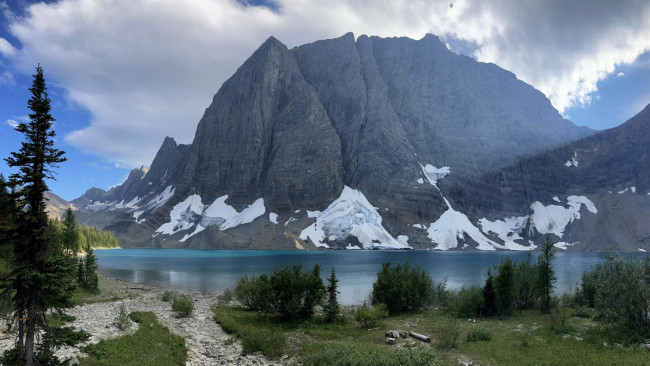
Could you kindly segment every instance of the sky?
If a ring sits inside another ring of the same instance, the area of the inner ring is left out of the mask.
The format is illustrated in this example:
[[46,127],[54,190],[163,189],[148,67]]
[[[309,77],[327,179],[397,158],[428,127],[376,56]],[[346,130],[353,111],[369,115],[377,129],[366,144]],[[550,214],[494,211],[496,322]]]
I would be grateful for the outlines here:
[[[485,62],[493,62],[544,93],[559,112],[575,123],[600,130],[614,127],[628,120],[650,102],[650,2],[646,0],[529,0],[448,0],[444,1],[348,0],[313,1],[309,0],[67,0],[36,2],[28,0],[0,0],[0,158],[18,150],[24,138],[11,127],[26,117],[32,75],[38,62],[44,69],[55,119],[56,147],[65,151],[68,161],[61,164],[56,181],[48,183],[52,191],[70,201],[92,187],[106,188],[124,181],[130,169],[150,164],[166,135],[181,143],[192,143],[197,124],[219,87],[269,36],[274,36],[290,48],[322,39],[338,37],[348,32],[386,37],[403,36],[419,39],[429,32],[439,36],[452,50]],[[7,176],[11,171],[1,161],[0,172]]]

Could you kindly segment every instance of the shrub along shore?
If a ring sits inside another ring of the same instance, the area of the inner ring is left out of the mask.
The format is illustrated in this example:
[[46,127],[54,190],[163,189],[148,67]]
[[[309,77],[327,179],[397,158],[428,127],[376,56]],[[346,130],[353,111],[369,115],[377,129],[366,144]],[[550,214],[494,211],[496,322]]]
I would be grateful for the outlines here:
[[435,283],[420,266],[412,267],[408,262],[399,264],[384,263],[367,302],[358,306],[340,308],[336,300],[338,279],[333,268],[326,285],[320,278],[320,266],[304,271],[300,265],[275,269],[271,274],[242,277],[234,290],[224,292],[213,306],[214,320],[241,341],[245,355],[259,352],[272,359],[295,359],[306,365],[455,365],[459,364],[502,365],[647,365],[650,352],[650,258],[642,261],[612,255],[583,276],[582,284],[574,291],[557,295],[553,291],[556,279],[553,269],[553,242],[547,238],[535,263],[530,260],[517,263],[508,258],[487,272],[484,285],[480,287],[463,287],[456,291],[447,289],[444,282]]
[[[110,327],[118,327],[124,336],[85,348],[88,357],[79,360],[83,364],[155,364],[154,354],[170,354],[168,365],[195,364],[190,355],[209,352],[200,337],[184,335],[186,341],[169,333],[183,329],[205,329],[206,336],[220,345],[213,356],[226,363],[237,360],[231,355],[224,357],[217,355],[232,344],[253,364],[354,365],[522,365],[646,365],[650,354],[647,311],[650,282],[650,260],[636,261],[613,255],[584,275],[582,283],[575,291],[555,296],[553,292],[554,277],[552,251],[542,252],[536,261],[515,262],[507,258],[488,272],[483,286],[448,290],[444,282],[434,282],[422,268],[405,263],[383,263],[367,302],[354,306],[339,306],[335,267],[322,281],[319,266],[304,270],[300,264],[277,269],[268,274],[242,277],[236,288],[211,296],[157,289],[134,290],[124,300],[108,294],[79,291],[75,298],[77,304],[108,301],[106,305],[127,302],[129,310],[114,304]],[[174,315],[161,325],[153,314],[133,312],[136,303],[142,304],[142,296],[157,309],[158,318],[165,307]],[[64,342],[84,342],[84,333],[67,332],[62,325],[60,337]],[[231,336],[225,337],[208,328],[206,311]],[[155,339],[155,346],[146,352],[139,348]],[[197,346],[187,345],[188,340],[196,341]],[[126,353],[129,359],[119,358]],[[543,303],[548,298],[548,309]]]

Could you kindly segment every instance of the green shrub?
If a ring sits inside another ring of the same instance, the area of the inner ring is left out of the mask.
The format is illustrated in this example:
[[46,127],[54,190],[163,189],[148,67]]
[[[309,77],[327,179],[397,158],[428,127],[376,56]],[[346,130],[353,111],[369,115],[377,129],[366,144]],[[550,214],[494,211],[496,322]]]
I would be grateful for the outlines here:
[[488,341],[490,341],[492,338],[491,334],[488,330],[479,328],[479,329],[472,330],[467,334],[466,339],[467,342]]
[[583,277],[588,279],[582,290],[582,297],[590,301],[591,296],[590,292],[593,291],[593,301],[596,309],[605,320],[613,324],[622,326],[637,333],[649,333],[650,323],[650,278],[650,257],[644,260],[624,259],[618,255],[609,255],[604,263],[596,266],[591,273]]
[[229,289],[227,289],[217,296],[217,301],[216,306],[219,307],[225,306],[229,305],[233,298],[233,291]]
[[580,305],[576,307],[574,311],[573,316],[577,317],[586,318],[593,318],[596,314],[595,310],[594,309],[584,305]]
[[372,304],[385,304],[390,315],[419,311],[432,304],[435,299],[434,284],[430,277],[423,269],[418,266],[411,268],[408,261],[404,264],[398,264],[392,267],[390,262],[383,263],[382,268],[377,275],[377,280],[373,285],[373,289],[371,295]]
[[161,301],[166,302],[171,302],[172,300],[176,295],[173,291],[168,290],[164,292],[161,297]]
[[131,322],[127,312],[125,304],[122,303],[120,306],[118,315],[115,317],[114,321],[114,325],[118,327],[119,329],[124,331],[130,328],[131,324]]
[[478,287],[471,287],[469,288],[463,287],[457,292],[450,296],[450,304],[449,308],[450,312],[459,317],[471,318],[472,317],[478,317],[482,316],[485,305],[485,301],[482,289]]
[[447,349],[456,348],[458,344],[458,340],[460,335],[460,326],[458,322],[455,318],[448,317],[443,319],[439,325],[436,332],[437,336],[438,346],[442,349]]
[[408,347],[401,349],[369,344],[349,344],[331,343],[309,343],[303,346],[300,353],[303,355],[302,364],[306,366],[399,366],[432,366],[437,364],[435,360],[435,353],[431,348],[420,346]]
[[194,309],[194,303],[191,297],[187,295],[178,294],[172,298],[171,302],[172,306],[172,310],[175,312],[178,317],[189,317],[192,313]]
[[263,274],[257,277],[253,276],[249,277],[246,273],[238,282],[234,290],[234,297],[238,302],[248,309],[262,311],[269,308],[269,298],[271,294],[269,279],[267,275]]
[[270,276],[263,274],[258,277],[253,277],[249,279],[247,275],[243,276],[239,281],[234,291],[235,296],[242,305],[252,310],[258,310],[270,315],[277,316],[286,320],[306,319],[312,316],[316,306],[322,304],[325,293],[325,287],[320,276],[320,266],[316,264],[311,272],[302,271],[301,265],[297,264],[290,267],[276,268]]
[[358,307],[355,316],[355,320],[359,323],[362,328],[373,328],[378,327],[381,323],[382,319],[387,318],[389,314],[387,309],[384,304],[379,304],[372,306],[368,306],[364,301],[364,304]]

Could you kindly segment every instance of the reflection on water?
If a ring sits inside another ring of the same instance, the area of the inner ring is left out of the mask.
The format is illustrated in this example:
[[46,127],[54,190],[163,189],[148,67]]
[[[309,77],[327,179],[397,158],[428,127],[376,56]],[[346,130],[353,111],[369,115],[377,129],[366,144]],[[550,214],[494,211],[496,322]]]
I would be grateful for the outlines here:
[[[446,279],[448,288],[459,288],[463,285],[482,285],[488,268],[492,267],[508,256],[517,261],[525,261],[529,253],[517,252],[455,252],[421,251],[338,251],[316,252],[294,251],[260,251],[153,249],[96,250],[101,275],[131,282],[178,289],[187,289],[207,293],[234,287],[243,274],[258,274],[271,272],[275,267],[301,263],[304,269],[311,269],[315,263],[321,264],[321,273],[324,281],[333,265],[339,279],[340,300],[341,304],[358,304],[368,297],[382,263],[386,261],[401,262],[409,260],[411,264],[422,266],[436,282]],[[557,291],[565,291],[580,282],[582,273],[605,259],[606,253],[569,253],[557,252],[554,264],[558,279],[556,286]],[[649,253],[632,253],[634,257],[645,258]],[[536,253],[532,253],[531,261],[536,263]]]

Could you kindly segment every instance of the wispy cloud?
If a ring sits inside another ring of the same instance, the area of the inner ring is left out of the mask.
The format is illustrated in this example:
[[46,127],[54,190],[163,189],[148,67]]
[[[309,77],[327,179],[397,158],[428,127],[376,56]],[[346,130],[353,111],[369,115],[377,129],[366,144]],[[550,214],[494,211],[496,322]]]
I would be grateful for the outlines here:
[[105,157],[121,166],[134,167],[150,163],[164,136],[172,136],[182,143],[190,142],[202,113],[219,87],[268,36],[273,35],[291,47],[321,39],[336,37],[348,31],[358,34],[420,38],[429,32],[471,47],[464,49],[481,61],[493,62],[511,71],[546,94],[560,112],[573,105],[589,103],[599,81],[614,73],[618,65],[629,63],[650,47],[650,1],[575,0],[568,4],[562,0],[536,1],[472,0],[442,1],[404,2],[388,0],[330,1],[279,0],[265,2],[274,6],[251,6],[249,1],[216,0],[168,1],[62,0],[51,4],[39,3],[31,5],[22,17],[5,14],[10,33],[22,43],[17,48],[2,39],[2,54],[13,62],[14,68],[30,74],[37,60],[43,64],[46,74],[67,91],[70,100],[88,109],[91,114],[91,125],[65,136],[68,142],[86,151]]
[[16,84],[15,79],[12,73],[8,71],[3,71],[5,72],[0,73],[0,86],[6,86],[10,89],[12,89]]
[[625,76],[626,74],[624,72],[620,72],[616,74],[617,79],[618,78],[621,78]]
[[11,119],[7,119],[6,122],[10,127],[15,128],[18,126],[19,122],[15,121],[17,120]]

